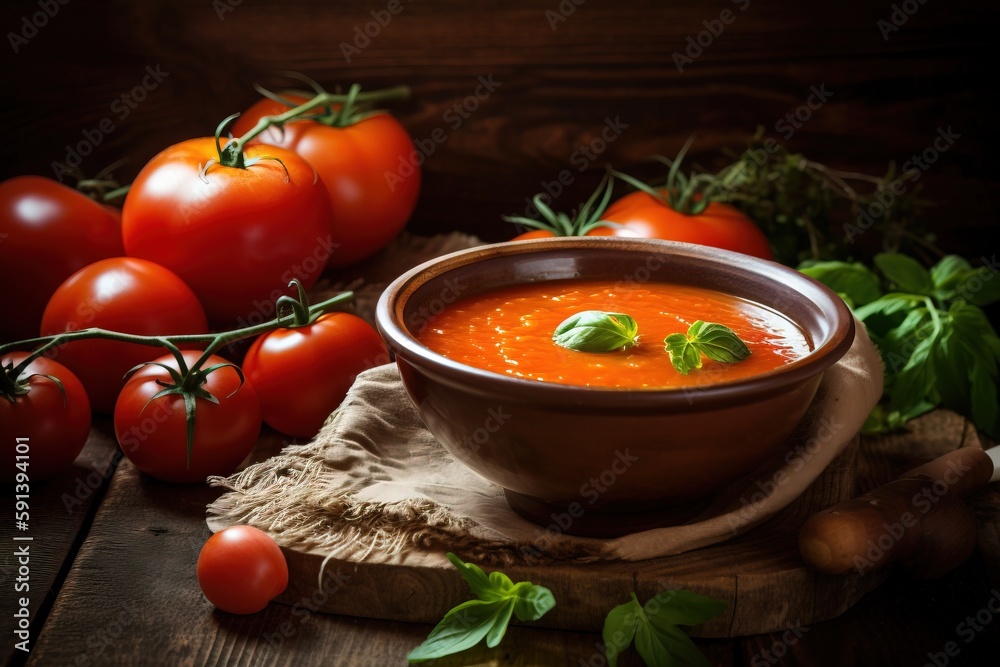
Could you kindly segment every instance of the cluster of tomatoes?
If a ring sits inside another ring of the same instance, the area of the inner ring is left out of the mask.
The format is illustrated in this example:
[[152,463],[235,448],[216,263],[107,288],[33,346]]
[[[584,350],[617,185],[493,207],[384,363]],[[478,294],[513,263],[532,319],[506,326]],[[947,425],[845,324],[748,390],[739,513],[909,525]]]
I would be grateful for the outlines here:
[[[131,186],[120,211],[46,177],[22,176],[0,183],[0,283],[12,286],[0,307],[0,344],[95,328],[142,336],[182,336],[252,327],[273,319],[278,298],[296,294],[293,280],[308,290],[326,269],[344,267],[371,256],[396,236],[413,212],[420,189],[419,171],[390,189],[382,174],[414,149],[407,131],[388,113],[377,113],[328,125],[317,115],[263,131],[243,146],[236,167],[224,162],[219,137],[187,140],[164,149],[141,170]],[[30,469],[5,462],[0,479],[46,479],[68,467],[80,452],[90,430],[92,413],[113,415],[116,435],[124,453],[139,469],[165,481],[186,483],[231,473],[252,449],[263,423],[290,436],[311,437],[343,398],[358,372],[390,360],[377,331],[355,315],[335,311],[296,327],[266,331],[255,340],[237,367],[221,356],[208,358],[189,393],[166,391],[205,351],[205,343],[182,344],[184,365],[166,349],[118,340],[80,339],[51,348],[19,369],[37,344],[0,356],[0,442],[31,438]],[[265,117],[288,110],[279,102],[265,98],[244,113],[233,130],[235,137]],[[197,403],[193,441],[188,430],[191,395]],[[219,354],[236,358],[244,348],[230,348]]]

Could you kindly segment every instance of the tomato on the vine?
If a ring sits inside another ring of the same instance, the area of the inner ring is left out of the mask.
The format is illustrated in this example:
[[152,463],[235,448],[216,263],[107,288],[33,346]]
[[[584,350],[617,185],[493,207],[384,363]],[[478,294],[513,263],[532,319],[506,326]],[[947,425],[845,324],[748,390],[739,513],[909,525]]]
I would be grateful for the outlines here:
[[126,254],[156,262],[176,273],[198,295],[211,323],[221,328],[258,323],[270,318],[276,298],[291,293],[286,286],[295,277],[308,288],[317,280],[335,246],[330,230],[331,206],[322,180],[310,164],[296,153],[271,146],[249,146],[236,157],[211,137],[185,141],[165,149],[148,163],[137,176],[126,199],[121,220]]
[[[291,150],[303,157],[318,171],[326,187],[333,208],[332,239],[338,246],[331,256],[328,267],[342,267],[354,264],[372,255],[393,240],[408,221],[416,205],[421,185],[421,167],[414,161],[415,147],[405,128],[391,115],[381,112],[354,118],[342,108],[333,110],[326,120],[329,124],[315,120],[297,120],[280,128],[272,127],[254,139],[250,144],[267,144]],[[254,126],[261,117],[279,114],[290,108],[277,101],[264,98],[253,105],[237,121],[233,128],[234,135],[239,136]],[[296,104],[306,101],[303,97],[291,95],[285,99]]]
[[[205,313],[192,290],[177,276],[166,268],[142,259],[118,257],[98,261],[76,272],[54,291],[44,312],[41,329],[42,336],[94,327],[138,335],[176,335],[202,333],[208,329]],[[115,341],[93,339],[70,342],[56,349],[57,358],[77,375],[85,386],[94,411],[110,414],[114,409],[126,372],[138,364],[162,356],[162,351],[154,347]]]
[[[84,387],[72,372],[64,366],[43,356],[35,358],[14,378],[12,373],[30,354],[23,352],[13,352],[0,358],[0,438],[4,455],[1,482],[15,483],[21,472],[31,483],[55,476],[69,466],[81,452],[89,434],[91,422],[91,409]],[[23,458],[17,458],[15,448],[21,442],[25,442]]]
[[284,591],[288,583],[288,571],[287,562],[279,546],[267,533],[249,525],[237,525],[228,527],[212,535],[201,549],[197,564],[197,578],[200,586],[207,599],[219,609],[236,614],[251,614],[261,611],[275,597]]
[[[194,381],[190,397],[165,391],[177,385],[175,376],[166,369],[181,370],[176,357],[168,354],[141,368],[131,376],[120,393],[114,412],[114,426],[117,439],[125,455],[140,470],[160,480],[177,483],[203,482],[209,475],[230,475],[254,448],[261,426],[260,403],[250,383],[243,382],[237,369],[220,357],[212,355],[207,359],[203,371],[219,366]],[[195,408],[193,439],[188,447],[188,426],[186,401],[189,397]],[[189,369],[202,354],[196,351],[184,351],[182,355]],[[196,395],[207,391],[213,398]]]
[[604,212],[603,219],[623,225],[621,230],[614,230],[616,235],[632,235],[644,238],[662,239],[711,246],[743,253],[764,259],[772,259],[773,255],[768,242],[760,228],[741,211],[723,202],[711,202],[698,214],[680,213],[666,202],[643,191],[635,191],[616,201]]
[[19,340],[37,336],[44,309],[49,297],[61,283],[76,271],[98,260],[124,254],[120,226],[117,218],[109,209],[75,190],[50,179],[37,176],[19,176],[0,183],[0,284],[8,286],[0,310],[0,338]]
[[363,319],[349,313],[336,312],[323,315],[311,324],[269,332],[256,340],[247,353],[243,363],[244,372],[260,398],[264,422],[276,430],[291,436],[307,438],[314,436],[327,418],[342,401],[359,373],[367,369],[390,361],[387,348],[378,333]]

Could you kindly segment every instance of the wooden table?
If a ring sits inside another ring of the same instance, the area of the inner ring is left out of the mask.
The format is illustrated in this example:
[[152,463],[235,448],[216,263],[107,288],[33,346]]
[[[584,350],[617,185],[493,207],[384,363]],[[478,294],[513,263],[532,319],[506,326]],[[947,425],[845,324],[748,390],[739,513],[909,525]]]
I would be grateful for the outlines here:
[[[76,465],[59,478],[32,486],[29,530],[16,532],[11,511],[0,527],[0,540],[5,546],[0,562],[6,624],[11,627],[12,589],[19,567],[13,554],[14,536],[30,536],[30,654],[15,649],[16,637],[5,631],[2,646],[4,663],[16,665],[405,665],[405,654],[425,638],[431,626],[313,613],[315,602],[306,597],[293,607],[274,603],[257,615],[237,616],[215,610],[202,596],[194,574],[198,552],[210,533],[204,521],[205,506],[221,492],[201,485],[183,487],[158,482],[139,473],[108,438],[109,424],[100,422]],[[916,581],[901,570],[840,618],[781,633],[717,641],[696,640],[713,665],[995,665],[1000,654],[1000,620],[986,607],[992,595],[1000,599],[1000,492],[987,488],[972,500],[980,519],[980,549],[967,563],[936,581]],[[592,634],[513,626],[497,649],[480,647],[435,663],[442,665],[605,665],[598,627]],[[266,455],[282,444],[279,435],[266,433],[256,456]],[[887,453],[884,464],[898,470],[907,463]],[[981,631],[964,619],[979,614]],[[622,664],[641,664],[633,653]],[[956,658],[945,654],[949,646],[960,651]]]

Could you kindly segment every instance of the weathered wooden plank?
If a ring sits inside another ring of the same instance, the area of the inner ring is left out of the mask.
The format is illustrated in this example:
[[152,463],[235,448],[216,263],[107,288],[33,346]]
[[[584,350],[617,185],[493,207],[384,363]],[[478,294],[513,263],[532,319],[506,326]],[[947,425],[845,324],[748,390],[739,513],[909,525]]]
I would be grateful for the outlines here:
[[[0,525],[0,586],[8,628],[12,628],[19,620],[8,620],[21,609],[20,598],[26,598],[30,624],[27,648],[32,649],[67,568],[84,536],[113,471],[119,452],[116,442],[109,436],[106,424],[101,422],[91,433],[83,450],[72,466],[61,474],[49,480],[30,483],[28,529],[24,532],[15,527],[13,487],[9,487],[5,507],[9,509]],[[6,631],[0,640],[0,664],[18,663],[27,656],[16,647],[25,639]],[[27,546],[30,560],[25,573],[15,551]],[[31,537],[31,541],[20,541],[16,538]]]

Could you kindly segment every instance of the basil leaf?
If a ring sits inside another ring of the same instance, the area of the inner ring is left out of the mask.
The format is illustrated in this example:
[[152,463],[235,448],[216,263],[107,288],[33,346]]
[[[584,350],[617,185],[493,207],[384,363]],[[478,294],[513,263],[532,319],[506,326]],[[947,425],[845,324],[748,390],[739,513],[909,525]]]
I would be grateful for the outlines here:
[[878,277],[869,269],[859,262],[851,263],[834,261],[802,263],[797,270],[818,280],[839,294],[854,307],[864,305],[878,299],[882,294]]
[[449,560],[458,570],[469,585],[472,592],[475,596],[481,599],[489,600],[499,598],[490,580],[478,566],[472,563],[465,563],[452,553],[448,552],[447,557]]
[[432,631],[424,642],[407,655],[408,662],[418,662],[441,657],[462,651],[474,646],[489,634],[496,634],[496,624],[505,614],[509,620],[510,602],[503,600],[496,600],[489,602],[477,599],[465,602],[450,610]]
[[[514,600],[509,599],[503,602],[502,612],[493,618],[493,624],[486,636],[486,643],[489,648],[493,648],[498,645],[504,636],[514,610],[515,604]],[[487,603],[490,604],[498,604],[496,603]]]
[[720,615],[728,603],[685,591],[666,591],[657,595],[641,607],[634,593],[631,601],[613,608],[606,618],[602,634],[609,666],[616,667],[618,657],[634,639],[636,650],[647,666],[652,667],[686,665],[709,666],[708,662],[691,639],[676,626],[681,625],[695,625]]
[[636,345],[637,341],[638,326],[635,320],[627,314],[598,311],[582,311],[564,320],[556,329],[553,335],[554,342],[558,345],[575,351],[590,352],[609,352]]
[[440,657],[465,650],[477,644],[484,638],[488,647],[493,648],[501,641],[514,613],[522,621],[537,620],[555,606],[555,599],[549,589],[526,582],[513,583],[508,576],[495,570],[488,576],[475,564],[464,562],[452,553],[447,553],[448,559],[459,571],[477,598],[463,603],[450,610],[431,632],[425,641],[408,655],[409,662],[417,662]]
[[971,411],[973,420],[977,426],[987,433],[996,435],[998,429],[998,420],[1000,420],[1000,408],[998,404],[997,388],[995,378],[991,376],[983,365],[974,365],[969,372],[969,378],[971,382]]
[[691,370],[700,369],[703,364],[701,358],[703,354],[711,360],[723,363],[735,363],[745,359],[752,353],[746,344],[728,327],[715,323],[707,323],[699,319],[689,327],[687,334],[674,333],[667,336],[664,340],[665,348],[675,369],[682,374],[688,374]]
[[726,602],[684,590],[679,589],[662,592],[645,604],[644,609],[647,614],[665,623],[672,625],[686,625],[691,626],[700,624],[721,614],[729,604]]
[[955,255],[947,255],[930,269],[930,273],[934,287],[938,290],[946,291],[955,289],[962,279],[965,274],[971,269],[971,265],[962,257]]
[[531,584],[527,582],[522,583],[528,583],[528,589],[526,593],[519,595],[515,598],[514,612],[520,621],[531,621],[538,620],[554,607],[556,603],[554,596],[548,588]]
[[701,326],[694,335],[696,343],[700,346],[701,352],[711,360],[724,363],[734,363],[746,359],[750,354],[749,348],[737,335],[733,330],[721,324],[698,321],[692,326],[693,330],[700,322]]
[[691,341],[687,335],[679,333],[669,334],[665,339],[665,349],[668,353],[671,362],[674,368],[682,374],[687,374],[692,370],[702,368],[701,353],[697,346]]
[[925,295],[932,295],[935,286],[929,271],[918,262],[910,256],[897,253],[880,253],[874,257],[874,262],[884,275],[902,291],[914,294]]
[[955,292],[955,296],[963,298],[971,304],[979,306],[989,305],[1000,300],[1000,273],[985,271],[981,268],[971,270],[964,275]]
[[634,594],[629,602],[613,607],[606,617],[602,631],[602,638],[604,642],[607,660],[609,667],[617,667],[618,656],[632,644],[639,622],[639,617],[643,612]]

